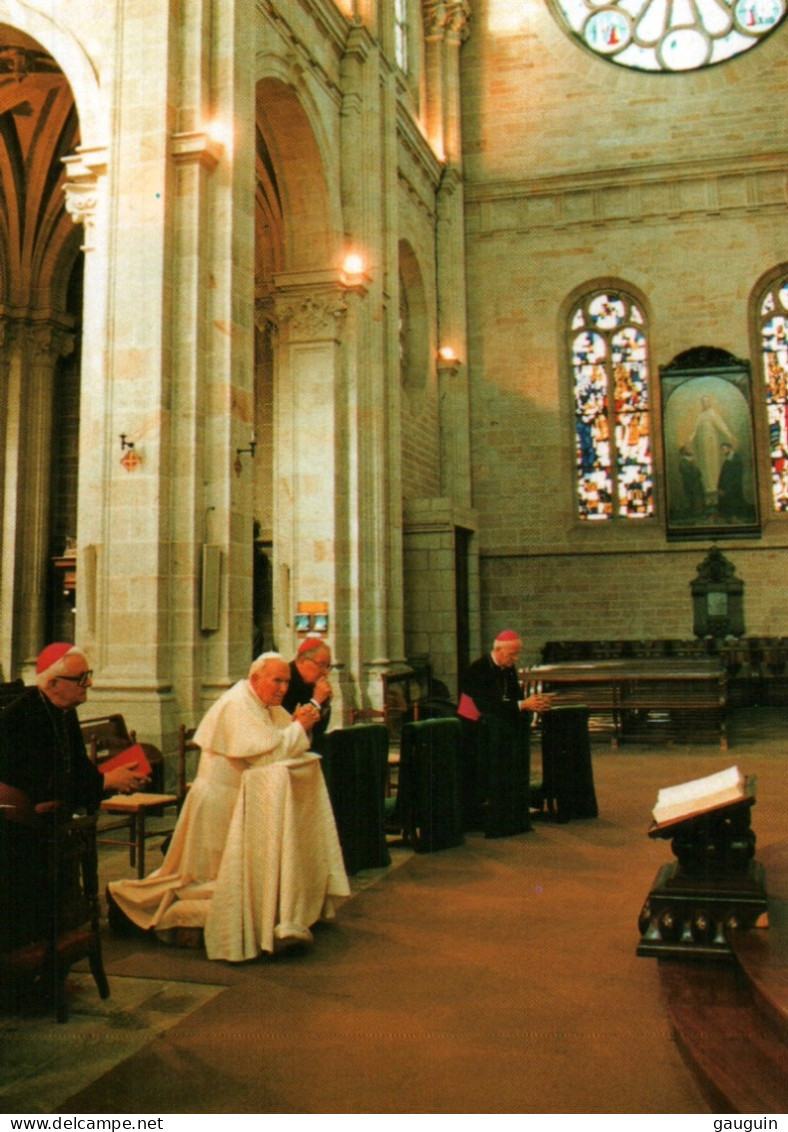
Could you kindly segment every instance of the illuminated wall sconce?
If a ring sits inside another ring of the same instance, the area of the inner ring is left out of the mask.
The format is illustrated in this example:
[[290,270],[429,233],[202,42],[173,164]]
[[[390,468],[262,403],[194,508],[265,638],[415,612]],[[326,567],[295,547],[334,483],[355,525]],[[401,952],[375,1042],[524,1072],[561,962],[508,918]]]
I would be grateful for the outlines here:
[[254,434],[251,435],[248,447],[244,448],[238,448],[236,451],[236,460],[234,466],[235,473],[238,477],[242,471],[241,456],[248,453],[252,459],[254,458],[257,444]]
[[460,366],[460,361],[452,347],[448,346],[443,346],[438,349],[437,360],[439,371],[456,373]]
[[350,253],[343,259],[341,270],[341,282],[345,288],[358,290],[365,289],[371,281],[366,264],[362,256],[357,253]]
[[129,472],[133,472],[142,462],[141,458],[135,450],[134,442],[127,440],[125,432],[119,435],[121,450],[123,454],[120,463]]

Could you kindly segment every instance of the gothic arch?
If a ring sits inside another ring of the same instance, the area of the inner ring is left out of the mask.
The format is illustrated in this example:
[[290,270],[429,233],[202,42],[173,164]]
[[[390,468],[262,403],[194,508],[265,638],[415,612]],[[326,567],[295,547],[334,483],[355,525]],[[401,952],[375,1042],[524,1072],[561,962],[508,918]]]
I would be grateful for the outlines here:
[[[4,385],[5,413],[0,425],[0,496],[2,500],[3,604],[9,608],[0,618],[0,667],[5,675],[23,674],[48,634],[56,632],[67,640],[73,631],[73,614],[60,586],[53,583],[52,557],[62,554],[68,537],[76,534],[76,496],[79,426],[81,278],[80,248],[82,233],[67,213],[64,189],[67,176],[63,158],[77,151],[83,138],[70,76],[62,69],[64,60],[78,80],[86,60],[69,36],[27,5],[0,0],[0,24],[0,327],[2,331],[0,378]],[[82,75],[82,86],[95,89],[95,77]]]
[[106,129],[97,73],[85,50],[69,30],[23,0],[0,0],[0,25],[6,24],[21,31],[38,42],[55,61],[67,80],[77,106],[84,149],[106,145]]
[[257,132],[264,143],[276,187],[276,200],[269,200],[269,208],[281,217],[282,265],[286,271],[323,270],[336,264],[338,228],[328,190],[325,166],[321,147],[309,116],[294,89],[280,79],[268,77],[257,83],[256,104]]
[[66,307],[66,289],[80,245],[80,235],[66,211],[63,188],[66,177],[61,158],[75,149],[79,142],[79,124],[71,88],[55,60],[34,40],[16,29],[0,26],[0,53],[10,71],[0,75],[0,165],[4,171],[0,184],[4,206],[0,213],[0,243],[4,250],[0,281],[0,298],[6,314],[16,318],[35,313],[37,317],[62,317]]

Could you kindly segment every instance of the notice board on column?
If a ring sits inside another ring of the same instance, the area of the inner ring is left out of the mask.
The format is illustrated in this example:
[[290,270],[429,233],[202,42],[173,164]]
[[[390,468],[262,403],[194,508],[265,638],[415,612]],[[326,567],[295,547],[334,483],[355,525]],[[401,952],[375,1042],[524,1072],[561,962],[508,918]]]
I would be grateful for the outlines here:
[[297,603],[295,618],[295,626],[297,634],[302,638],[310,635],[322,636],[327,634],[329,630],[329,603],[320,601],[301,601]]

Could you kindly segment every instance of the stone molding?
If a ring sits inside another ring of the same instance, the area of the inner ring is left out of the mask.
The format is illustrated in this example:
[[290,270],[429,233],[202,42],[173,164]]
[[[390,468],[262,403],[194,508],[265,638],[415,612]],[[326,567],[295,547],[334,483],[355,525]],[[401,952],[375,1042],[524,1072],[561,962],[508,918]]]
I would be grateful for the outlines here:
[[224,146],[204,132],[198,131],[192,131],[173,134],[171,140],[171,152],[176,164],[198,164],[209,173],[215,169],[224,153]]
[[105,147],[97,147],[93,149],[78,149],[75,153],[62,158],[66,171],[67,180],[63,187],[65,195],[65,206],[74,223],[82,224],[85,232],[82,250],[86,252],[94,249],[94,235],[101,195],[100,184],[106,174],[107,164],[107,151]]
[[465,183],[465,196],[470,228],[475,231],[560,229],[602,224],[655,224],[710,215],[734,216],[771,210],[784,211],[788,194],[788,163],[784,154],[761,154],[722,161],[677,163],[660,166],[605,170],[504,183]]
[[479,524],[478,512],[474,509],[458,505],[452,498],[444,496],[403,500],[403,532],[407,534],[426,533],[442,533],[451,532],[458,527],[476,532]]
[[14,316],[0,311],[0,349],[8,350],[23,347],[30,348],[33,362],[43,361],[49,358],[56,359],[69,356],[75,347],[75,335],[57,320]]
[[[333,0],[310,0],[308,7],[308,14],[318,30],[321,37],[328,40],[334,49],[343,50],[348,33],[348,19]],[[287,40],[296,41],[296,35],[290,23],[283,19],[278,6],[273,0],[256,0],[256,9],[266,23],[271,23],[285,31]]]

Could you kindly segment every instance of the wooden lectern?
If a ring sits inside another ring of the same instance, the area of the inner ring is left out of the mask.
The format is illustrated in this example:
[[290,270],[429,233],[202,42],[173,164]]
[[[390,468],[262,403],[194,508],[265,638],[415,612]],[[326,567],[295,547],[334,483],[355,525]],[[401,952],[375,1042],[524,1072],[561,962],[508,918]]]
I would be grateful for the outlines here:
[[677,860],[660,868],[639,916],[640,941],[636,951],[639,956],[653,957],[729,959],[732,955],[728,935],[730,931],[768,926],[768,908],[763,867],[754,859],[756,837],[750,826],[751,809],[755,801],[755,781],[748,778],[742,797],[668,821],[654,822],[647,834],[653,838],[671,839],[671,848]]

